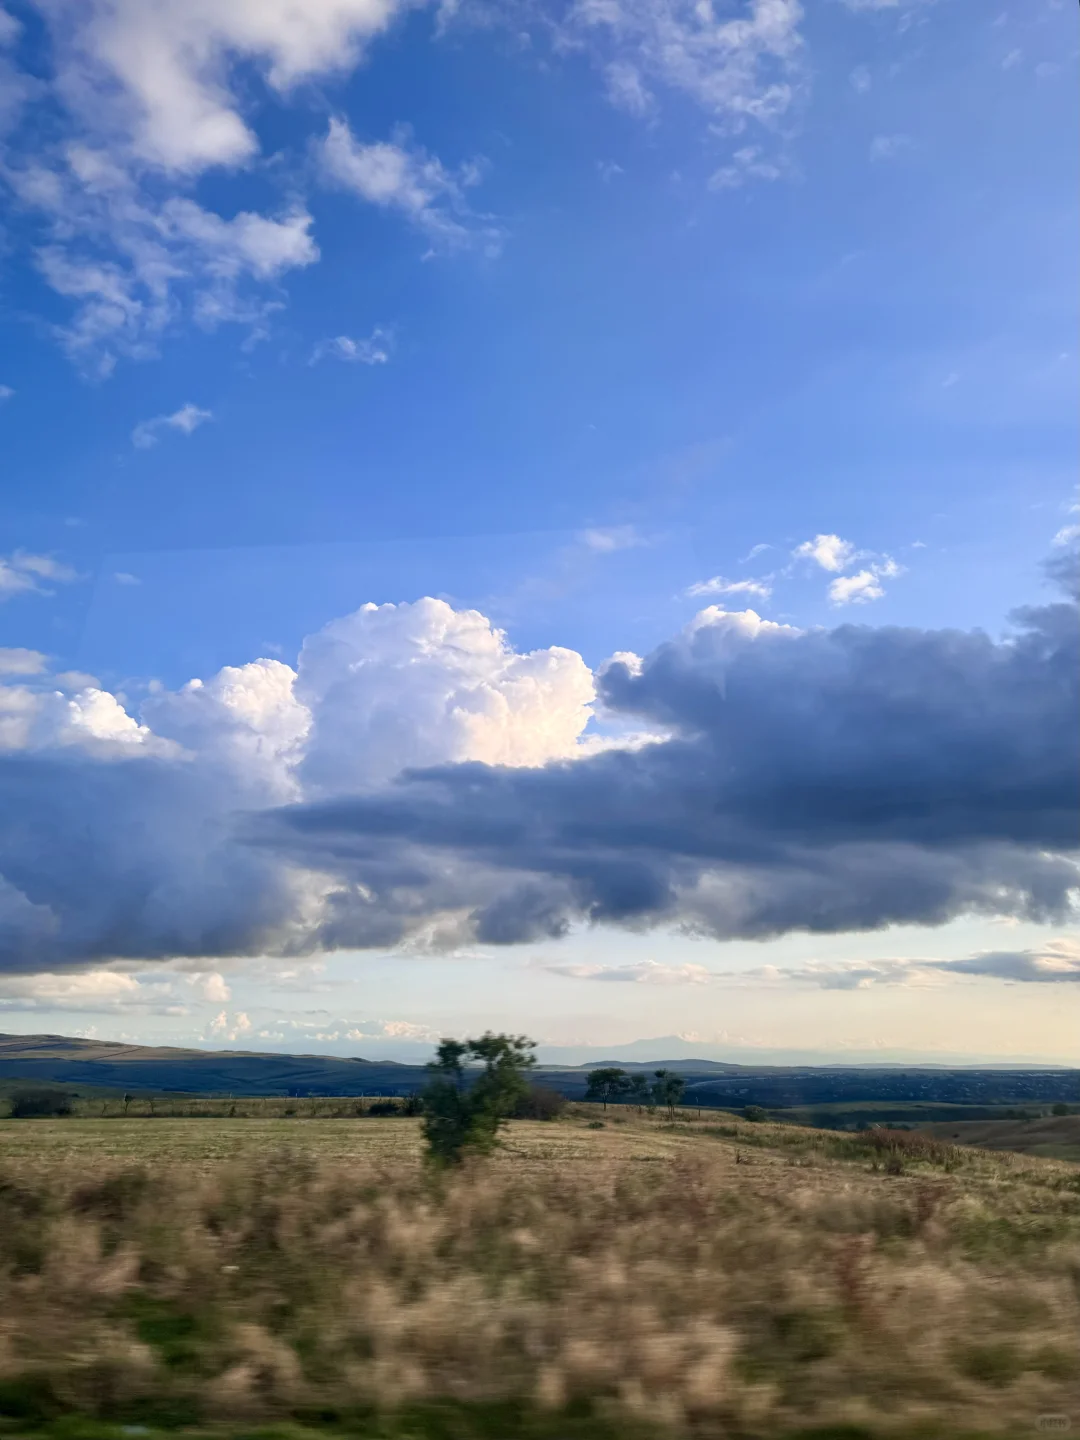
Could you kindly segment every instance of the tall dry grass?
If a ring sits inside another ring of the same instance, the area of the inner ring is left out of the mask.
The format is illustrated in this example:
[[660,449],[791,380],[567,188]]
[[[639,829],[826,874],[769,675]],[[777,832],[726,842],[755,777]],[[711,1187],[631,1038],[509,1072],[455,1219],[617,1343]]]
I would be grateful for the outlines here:
[[650,1436],[775,1437],[799,1426],[848,1423],[887,1437],[932,1420],[944,1435],[1022,1433],[1046,1412],[1080,1415],[1080,1194],[1062,1166],[1021,1182],[1002,1167],[974,1185],[925,1159],[916,1174],[870,1173],[863,1157],[853,1164],[740,1155],[728,1144],[700,1138],[648,1162],[619,1155],[576,1167],[503,1158],[434,1180],[413,1162],[343,1166],[283,1155],[213,1171],[109,1169],[89,1177],[11,1173],[0,1185],[0,1406],[40,1416],[61,1411],[125,1418],[249,1422],[394,1409],[420,1400],[517,1400],[541,1412],[584,1404]]

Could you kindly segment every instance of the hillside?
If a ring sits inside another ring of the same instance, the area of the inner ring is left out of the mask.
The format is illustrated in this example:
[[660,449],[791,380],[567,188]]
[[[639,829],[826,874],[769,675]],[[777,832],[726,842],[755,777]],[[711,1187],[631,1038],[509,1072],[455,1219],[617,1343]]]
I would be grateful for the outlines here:
[[1004,1119],[937,1123],[920,1127],[923,1133],[959,1144],[993,1150],[1014,1152],[1044,1158],[1080,1162],[1080,1115],[1048,1116],[1029,1119]]
[[[426,1081],[423,1065],[317,1055],[145,1046],[52,1035],[0,1035],[0,1081],[54,1082],[72,1086],[236,1096],[403,1095],[416,1092]],[[666,1061],[660,1057],[649,1064],[627,1063],[622,1068],[648,1072],[661,1065],[678,1071],[686,1082],[686,1103],[707,1108],[738,1109],[753,1104],[774,1111],[797,1107],[803,1120],[818,1106],[872,1106],[864,1115],[869,1122],[905,1119],[898,1106],[950,1107],[925,1113],[926,1120],[950,1120],[964,1111],[953,1107],[977,1107],[971,1117],[989,1119],[997,1108],[1047,1105],[1059,1101],[1080,1103],[1080,1070],[853,1066],[748,1066],[689,1060]],[[581,1066],[538,1066],[535,1079],[575,1100],[583,1099],[594,1063]]]
[[325,1094],[352,1095],[409,1092],[423,1083],[423,1067],[315,1055],[286,1055],[241,1051],[219,1051],[131,1045],[57,1036],[4,1036],[0,1036],[0,1077],[135,1090],[181,1091],[190,1093],[252,1095]]

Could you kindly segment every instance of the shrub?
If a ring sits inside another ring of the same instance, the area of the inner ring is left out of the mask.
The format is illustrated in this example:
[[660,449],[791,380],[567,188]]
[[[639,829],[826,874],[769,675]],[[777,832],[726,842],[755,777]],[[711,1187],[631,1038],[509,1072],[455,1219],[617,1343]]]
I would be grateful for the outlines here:
[[370,1116],[395,1116],[403,1113],[403,1108],[397,1100],[391,1099],[379,1099],[372,1102],[366,1109],[365,1113]]
[[555,1120],[565,1110],[567,1103],[566,1098],[560,1093],[549,1087],[532,1085],[520,1099],[514,1111],[514,1118],[547,1121]]
[[45,1088],[27,1088],[13,1092],[10,1102],[10,1114],[12,1118],[50,1118],[68,1116],[73,1113],[72,1098],[67,1092]]
[[750,1104],[744,1107],[743,1112],[743,1118],[748,1121],[758,1123],[766,1121],[768,1117],[764,1108],[759,1105]]
[[1055,1116],[1067,1116],[1070,1112],[1068,1104],[1061,1102],[1057,1102],[1052,1107],[1052,1114]]

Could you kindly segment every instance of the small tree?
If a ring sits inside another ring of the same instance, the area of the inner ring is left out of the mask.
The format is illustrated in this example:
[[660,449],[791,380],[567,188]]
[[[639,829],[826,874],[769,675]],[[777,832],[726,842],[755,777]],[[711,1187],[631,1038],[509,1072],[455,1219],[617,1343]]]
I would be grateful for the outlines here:
[[639,1112],[652,1102],[650,1083],[647,1076],[640,1071],[629,1077],[627,1099],[638,1107]]
[[[499,1130],[513,1113],[528,1090],[526,1074],[534,1064],[534,1042],[523,1036],[497,1035],[489,1031],[478,1039],[440,1041],[435,1060],[427,1067],[431,1077],[423,1092],[423,1131],[431,1160],[438,1165],[459,1164],[468,1153],[488,1153],[495,1147]],[[466,1073],[466,1061],[480,1062],[484,1068],[471,1084]]]
[[685,1080],[677,1074],[666,1069],[659,1069],[654,1072],[655,1079],[652,1088],[653,1098],[657,1104],[666,1107],[669,1119],[674,1121],[676,1108],[683,1098],[686,1086]]
[[609,1102],[614,1102],[629,1092],[630,1078],[625,1070],[619,1067],[598,1067],[590,1072],[586,1092],[586,1101],[601,1102],[605,1111]]

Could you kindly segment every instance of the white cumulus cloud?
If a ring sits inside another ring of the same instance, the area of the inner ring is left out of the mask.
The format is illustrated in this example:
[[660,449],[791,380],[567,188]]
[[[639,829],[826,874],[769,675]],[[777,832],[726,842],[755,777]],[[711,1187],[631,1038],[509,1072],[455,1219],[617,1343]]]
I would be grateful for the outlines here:
[[856,556],[856,548],[852,543],[834,534],[819,533],[813,539],[801,543],[791,552],[795,558],[811,560],[827,571],[839,572],[845,569]]
[[456,611],[443,601],[427,598],[408,605],[367,605],[306,639],[299,658],[296,694],[314,716],[302,769],[307,782],[325,790],[372,784],[410,768],[471,759],[497,765],[537,765],[556,757],[574,755],[591,714],[594,689],[592,674],[578,653],[557,646],[521,655],[479,611]]
[[901,567],[888,556],[849,576],[840,576],[831,582],[828,588],[828,595],[831,605],[840,606],[854,603],[861,604],[883,598],[885,592],[881,580],[894,578],[902,573]]

